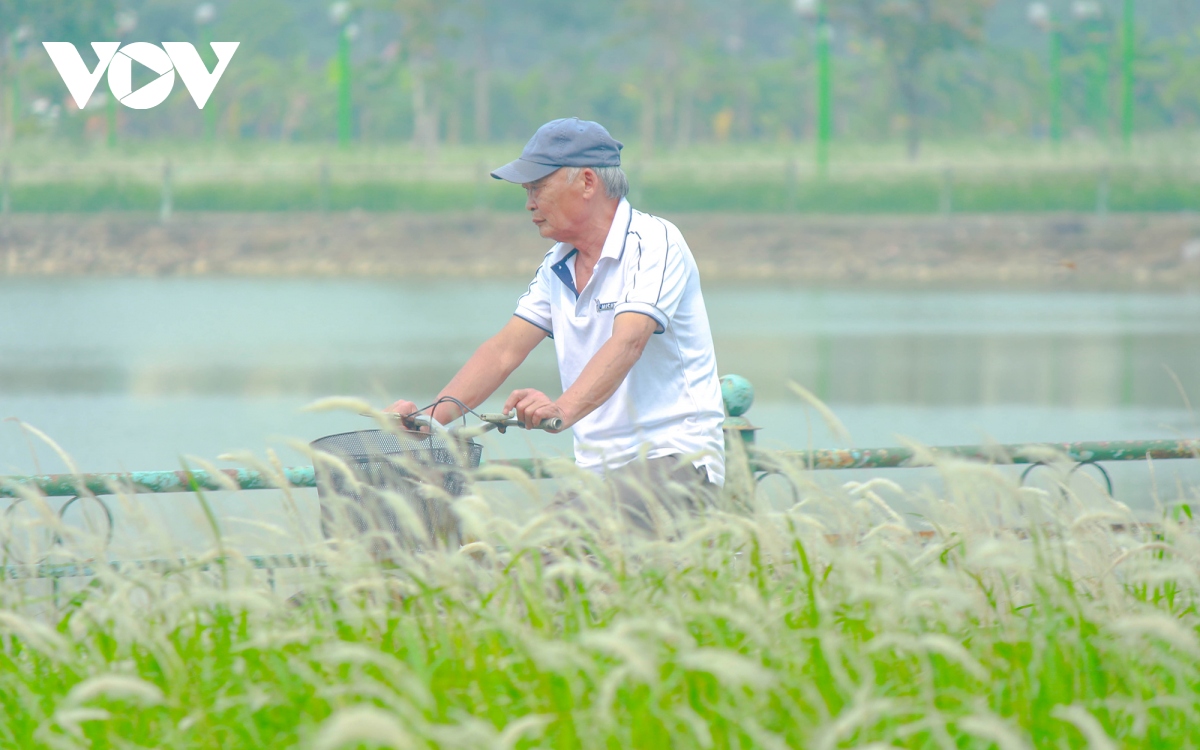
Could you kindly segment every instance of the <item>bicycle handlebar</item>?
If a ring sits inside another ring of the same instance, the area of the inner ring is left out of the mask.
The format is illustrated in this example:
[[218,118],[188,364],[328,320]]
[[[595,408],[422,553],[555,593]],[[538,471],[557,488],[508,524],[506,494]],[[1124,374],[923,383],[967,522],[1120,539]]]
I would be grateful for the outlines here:
[[[479,414],[481,420],[499,427],[517,427],[522,428],[526,427],[525,423],[517,420],[505,414]],[[557,417],[542,420],[539,424],[534,426],[533,429],[538,429],[554,431],[561,430],[563,422],[561,418]]]
[[[461,426],[447,428],[450,433],[459,437],[468,438],[479,435],[494,429],[498,429],[503,433],[509,427],[525,428],[526,424],[507,414],[485,413],[477,415],[484,424],[476,426]],[[407,426],[412,425],[418,430],[430,427],[430,420],[409,415],[391,414],[394,418]],[[555,432],[563,429],[563,420],[557,416],[543,420],[532,428]]]

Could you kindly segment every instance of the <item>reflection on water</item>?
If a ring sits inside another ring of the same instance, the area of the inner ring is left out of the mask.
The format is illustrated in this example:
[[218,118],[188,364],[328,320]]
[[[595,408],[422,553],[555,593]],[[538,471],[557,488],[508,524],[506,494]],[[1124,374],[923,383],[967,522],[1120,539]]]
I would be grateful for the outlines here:
[[[277,449],[285,464],[305,461],[283,438],[297,435],[301,441],[369,426],[355,414],[301,412],[312,398],[334,394],[359,395],[381,406],[400,396],[429,401],[481,341],[507,321],[524,282],[401,282],[215,279],[199,280],[0,280],[0,417],[18,416],[55,437],[86,472],[177,468],[183,454],[211,459],[227,451]],[[751,419],[762,428],[758,440],[770,447],[838,446],[821,422],[789,395],[787,380],[799,381],[832,404],[860,447],[897,444],[902,435],[929,444],[1140,439],[1200,434],[1195,415],[1184,406],[1200,399],[1200,295],[1154,294],[827,291],[765,286],[710,285],[705,292],[722,371],[747,375],[759,391]],[[267,549],[262,523],[290,530],[280,534],[276,551],[294,549],[296,538],[315,533],[315,493],[301,491],[298,521],[285,514],[276,492],[211,498],[227,534],[247,533],[247,549]],[[114,549],[141,555],[147,539],[180,540],[201,549],[209,542],[198,507],[186,498],[146,495],[137,502],[163,530],[150,535],[121,526]],[[1112,467],[1118,497],[1152,515],[1160,488],[1200,486],[1200,461],[1159,462],[1152,478],[1143,463]],[[53,452],[26,439],[15,424],[0,422],[0,474],[49,473],[66,469]],[[570,437],[514,432],[484,437],[486,458],[569,453]],[[560,390],[552,346],[542,345],[499,391],[532,385],[555,395]],[[901,483],[938,481],[929,469],[888,473]],[[819,481],[837,483],[866,477],[864,472],[819,472]],[[552,494],[552,482],[543,482],[535,491]]]
[[[129,394],[138,396],[239,395],[250,397],[359,393],[385,398],[398,394],[432,394],[483,339],[505,322],[522,287],[520,283],[209,280],[9,280],[0,284],[0,395]],[[1108,406],[1181,407],[1200,382],[1200,295],[831,291],[711,285],[706,294],[722,371],[738,371],[753,380],[763,400],[783,399],[787,379],[797,380],[831,403],[858,404]],[[523,382],[554,391],[558,382],[550,346],[542,346],[520,372]]]
[[[1175,376],[1195,393],[1200,365],[1200,332],[1156,334],[1127,332],[1106,334],[987,332],[977,334],[932,332],[886,335],[802,335],[763,337],[751,335],[721,341],[722,362],[732,361],[770,397],[783,395],[778,385],[790,378],[802,383],[825,401],[846,404],[915,404],[935,406],[1018,404],[1091,407],[1123,406],[1182,407],[1185,401]],[[764,351],[777,352],[776,358],[762,357]]]
[[[157,280],[92,279],[10,280],[0,281],[0,416],[18,416],[51,429],[85,456],[95,444],[122,446],[124,468],[160,468],[141,459],[205,449],[257,448],[267,434],[319,435],[318,429],[339,426],[295,410],[310,399],[335,393],[361,395],[381,406],[400,396],[430,399],[480,342],[508,319],[522,282],[201,279]],[[747,375],[758,389],[758,405],[751,416],[763,424],[783,422],[769,438],[799,444],[810,440],[785,383],[798,381],[859,423],[860,445],[914,428],[897,414],[920,415],[926,442],[954,442],[969,414],[988,413],[990,422],[970,426],[996,436],[1036,414],[1109,414],[1086,424],[1097,432],[1072,439],[1139,437],[1112,415],[1137,412],[1139,423],[1185,425],[1186,402],[1200,399],[1200,295],[1181,294],[841,291],[710,283],[706,295],[722,371]],[[532,386],[557,394],[559,387],[552,346],[540,346],[504,388]],[[25,465],[12,429],[0,430],[0,458],[6,470]],[[1024,433],[1020,440],[1069,439]],[[1042,423],[1063,423],[1060,415]]]
[[[740,334],[722,333],[716,340],[722,370],[742,373],[758,386],[760,398],[775,400],[786,397],[786,381],[799,381],[827,402],[846,404],[918,404],[931,406],[1017,404],[1100,407],[1115,406],[1182,407],[1187,393],[1195,394],[1200,363],[1200,333],[1039,335],[1025,333],[850,335],[794,333],[765,336],[749,331]],[[456,341],[438,349],[446,355],[435,362],[403,354],[410,344],[398,339],[387,343],[395,349],[393,362],[374,362],[331,352],[331,362],[289,361],[285,354],[267,362],[257,351],[243,363],[219,362],[193,351],[164,353],[160,360],[137,354],[127,359],[112,351],[58,361],[38,354],[58,354],[17,350],[0,365],[0,394],[125,393],[142,396],[207,395],[279,396],[293,394],[368,393],[382,397],[403,392],[432,394],[470,353]],[[537,355],[522,373],[530,383],[549,392],[556,388],[557,378],[553,362]],[[477,331],[480,341],[492,331],[482,327]],[[433,349],[437,343],[419,342]]]

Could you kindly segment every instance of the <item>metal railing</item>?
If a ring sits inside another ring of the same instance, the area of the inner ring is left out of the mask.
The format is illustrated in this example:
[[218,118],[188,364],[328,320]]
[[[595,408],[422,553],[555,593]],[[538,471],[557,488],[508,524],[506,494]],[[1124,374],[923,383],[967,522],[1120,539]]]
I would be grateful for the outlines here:
[[[1086,466],[1095,467],[1103,476],[1109,495],[1113,492],[1111,479],[1101,462],[1177,459],[1200,459],[1200,439],[941,446],[846,449],[818,449],[803,451],[765,451],[754,448],[754,428],[744,415],[753,402],[753,388],[741,379],[743,391],[726,393],[726,439],[745,443],[751,470],[759,480],[793,465],[811,470],[918,468],[947,457],[1003,465],[1024,465],[1022,484],[1033,469],[1061,459],[1075,464],[1070,473]],[[0,476],[0,496],[17,499],[5,512],[9,512],[32,491],[44,497],[71,497],[59,511],[60,517],[77,499],[86,497],[99,503],[109,523],[108,536],[111,541],[114,516],[101,497],[124,493],[188,493],[203,491],[317,488],[318,480],[313,466],[284,467],[273,474],[249,469],[219,470],[219,475],[203,470],[151,471],[116,473],[88,473],[27,476]],[[206,569],[220,562],[218,558],[196,559],[50,563],[42,562],[0,566],[0,578],[59,578],[94,575],[102,567],[117,571],[132,569]],[[488,471],[489,467],[516,469],[535,479],[553,476],[561,461],[530,458],[487,461],[472,473],[479,482],[511,477],[511,471]],[[319,567],[321,563],[306,554],[240,555],[256,569],[265,570],[272,584],[276,568]]]
[[[817,449],[806,451],[752,451],[751,470],[756,473],[777,471],[782,462],[790,462],[814,470],[914,468],[931,465],[925,457],[950,457],[991,463],[1035,466],[1047,463],[1050,456],[1057,455],[1081,465],[1105,462],[1176,459],[1200,459],[1200,439],[1167,440],[941,446],[925,448],[898,447],[853,449]],[[75,497],[83,495],[109,495],[124,491],[134,493],[190,493],[198,490],[217,491],[227,489],[230,481],[240,490],[281,489],[280,481],[260,471],[244,469],[221,470],[222,480],[203,470],[150,471],[119,473],[90,473],[0,477],[0,497],[19,497],[19,487],[30,487],[46,497]],[[485,481],[504,479],[501,475],[487,471],[489,467],[515,468],[536,479],[554,476],[554,460],[528,458],[500,460],[482,463],[476,472],[475,479]],[[317,488],[317,481],[313,466],[285,467],[280,475],[290,488]]]

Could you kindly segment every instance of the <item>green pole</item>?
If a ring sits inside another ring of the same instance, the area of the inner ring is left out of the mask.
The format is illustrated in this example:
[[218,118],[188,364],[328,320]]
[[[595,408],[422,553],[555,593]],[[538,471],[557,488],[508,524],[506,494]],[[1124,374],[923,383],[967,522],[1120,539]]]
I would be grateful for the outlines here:
[[12,126],[13,141],[15,141],[18,129],[18,125],[21,118],[21,101],[20,78],[14,64],[13,68],[12,85],[10,91],[10,115]]
[[830,40],[832,32],[826,16],[825,3],[821,2],[818,7],[817,36],[817,160],[818,175],[823,178],[828,174],[829,146],[832,135],[831,79],[831,65]]
[[1051,140],[1055,148],[1061,143],[1063,131],[1062,114],[1062,84],[1060,52],[1061,46],[1060,30],[1052,24],[1049,35],[1050,92],[1051,96],[1050,129]]
[[1131,149],[1134,129],[1134,72],[1133,67],[1135,52],[1135,27],[1134,0],[1124,0],[1123,46],[1123,106],[1122,127],[1124,143],[1127,150]]
[[339,145],[344,147],[349,145],[351,138],[351,91],[350,40],[346,24],[343,24],[340,31],[338,52],[339,60],[338,123],[338,139]]
[[1098,15],[1085,19],[1082,26],[1085,40],[1085,51],[1086,109],[1088,121],[1098,139],[1103,140],[1108,136],[1107,95],[1106,91],[1109,72],[1108,50],[1109,42],[1104,20]]
[[1107,46],[1101,37],[1094,47],[1094,101],[1094,125],[1098,139],[1106,140],[1109,136],[1108,97],[1107,91],[1109,68]]

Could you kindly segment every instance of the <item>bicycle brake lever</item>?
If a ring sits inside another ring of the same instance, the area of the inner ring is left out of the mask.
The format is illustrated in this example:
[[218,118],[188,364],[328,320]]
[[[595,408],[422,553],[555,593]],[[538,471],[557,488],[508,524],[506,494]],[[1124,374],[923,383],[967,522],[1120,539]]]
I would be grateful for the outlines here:
[[[518,421],[513,417],[507,414],[486,413],[478,415],[480,419],[491,424],[494,424],[502,434],[507,427],[512,427],[525,428],[525,423]],[[562,419],[558,417],[553,417],[544,420],[535,428],[553,431],[557,431],[562,429]]]
[[[393,422],[399,422],[401,426],[410,431],[420,431],[423,429],[430,428],[430,421],[415,415],[407,415],[391,412],[382,412],[383,415],[390,418]],[[374,417],[373,414],[366,413],[362,413],[362,416]]]

